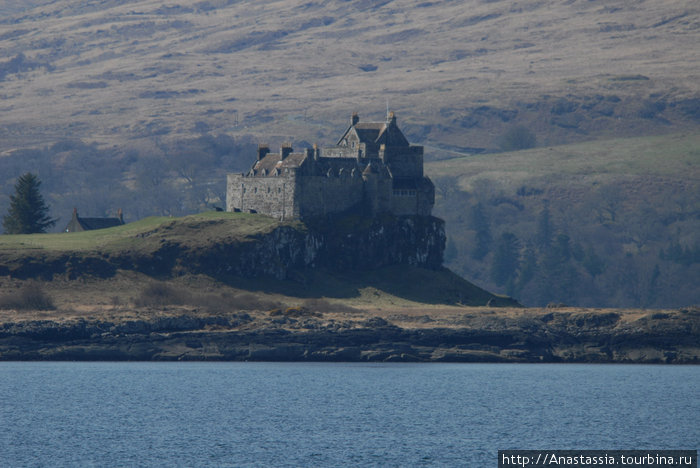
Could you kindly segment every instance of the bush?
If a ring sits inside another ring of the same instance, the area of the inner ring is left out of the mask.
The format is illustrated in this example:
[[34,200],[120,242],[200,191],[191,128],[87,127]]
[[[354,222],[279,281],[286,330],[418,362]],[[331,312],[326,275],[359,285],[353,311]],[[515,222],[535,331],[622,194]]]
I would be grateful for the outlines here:
[[502,135],[499,141],[499,146],[502,151],[514,151],[532,148],[536,146],[536,137],[534,133],[525,127],[521,126],[515,126]]
[[268,310],[281,306],[278,302],[262,299],[255,295],[246,293],[237,295],[226,294],[204,293],[192,293],[161,282],[153,282],[146,286],[134,301],[136,307],[160,307],[170,305],[187,305],[203,309],[210,313],[224,313],[232,311],[251,310]]
[[38,283],[31,282],[24,285],[18,292],[7,294],[0,296],[0,309],[31,310],[53,310],[56,308],[51,298],[46,294]]
[[146,286],[135,300],[135,304],[137,307],[173,305],[180,305],[189,301],[190,295],[167,284],[155,282]]

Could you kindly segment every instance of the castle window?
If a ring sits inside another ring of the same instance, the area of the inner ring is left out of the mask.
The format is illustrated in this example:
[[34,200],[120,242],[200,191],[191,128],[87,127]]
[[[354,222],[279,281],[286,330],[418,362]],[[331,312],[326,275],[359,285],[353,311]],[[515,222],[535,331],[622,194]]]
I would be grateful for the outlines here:
[[277,193],[281,193],[281,189],[279,186],[277,191],[279,192]]
[[267,189],[267,193],[270,193],[270,189],[271,190],[269,186]]
[[257,193],[258,190],[256,186],[254,189],[254,193]]

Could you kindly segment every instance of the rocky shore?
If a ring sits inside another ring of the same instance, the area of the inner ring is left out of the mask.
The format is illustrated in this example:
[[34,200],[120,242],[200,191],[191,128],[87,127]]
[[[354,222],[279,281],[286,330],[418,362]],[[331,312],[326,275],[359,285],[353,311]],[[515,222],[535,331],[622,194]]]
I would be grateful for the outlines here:
[[7,321],[0,323],[0,360],[126,360],[171,361],[179,360],[252,361],[445,362],[642,363],[700,364],[700,309],[686,309],[671,311],[611,311],[576,309],[480,309],[455,307],[431,311],[401,310],[381,313],[343,312],[324,313],[295,308],[258,313],[240,313],[221,316],[198,315],[196,311],[170,311],[170,315],[116,321],[87,319]]

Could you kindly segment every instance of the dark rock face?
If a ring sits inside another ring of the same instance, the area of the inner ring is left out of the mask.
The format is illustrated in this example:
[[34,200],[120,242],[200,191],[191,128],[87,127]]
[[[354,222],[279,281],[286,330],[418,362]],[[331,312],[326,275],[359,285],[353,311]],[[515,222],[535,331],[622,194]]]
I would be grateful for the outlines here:
[[368,221],[358,217],[356,222],[349,226],[353,219],[346,219],[338,225],[331,224],[320,228],[321,247],[317,262],[333,270],[355,270],[374,269],[390,265],[403,264],[435,269],[441,266],[446,240],[444,221],[434,217],[408,216],[404,217],[373,218]]
[[321,266],[333,271],[361,270],[374,269],[392,265],[402,264],[435,269],[441,267],[446,239],[443,221],[435,217],[407,216],[403,217],[369,218],[346,218],[336,221],[329,219],[323,223],[308,226],[306,230],[285,226],[281,226],[266,234],[252,238],[247,242],[214,245],[205,249],[187,250],[177,253],[183,265],[192,272],[212,275],[229,274],[246,277],[271,276],[280,279],[287,279],[292,271]]

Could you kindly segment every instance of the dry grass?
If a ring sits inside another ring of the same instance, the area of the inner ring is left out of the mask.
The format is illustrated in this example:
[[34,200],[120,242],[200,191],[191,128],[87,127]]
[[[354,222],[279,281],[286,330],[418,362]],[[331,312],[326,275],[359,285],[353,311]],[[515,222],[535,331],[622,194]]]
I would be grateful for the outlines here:
[[[654,95],[669,100],[698,96],[697,28],[700,7],[693,0],[653,0],[638,4],[617,4],[615,8],[596,2],[531,2],[523,4],[503,1],[441,2],[344,2],[308,3],[293,1],[206,2],[217,10],[202,8],[203,3],[144,0],[122,3],[103,0],[86,4],[68,0],[36,1],[0,7],[0,63],[24,53],[28,62],[21,73],[7,72],[2,87],[0,126],[5,147],[60,139],[67,134],[111,144],[138,137],[191,135],[196,121],[206,122],[214,131],[240,131],[316,139],[339,131],[351,111],[364,110],[364,117],[382,118],[386,97],[403,118],[414,124],[438,123],[448,132],[436,128],[427,138],[456,146],[480,146],[494,139],[485,128],[460,129],[457,122],[465,110],[484,105],[508,109],[516,102],[538,102],[544,95],[557,96],[604,94],[641,99]],[[241,127],[231,128],[237,114]]]
[[56,308],[50,296],[45,292],[43,287],[39,283],[31,281],[24,284],[18,291],[7,293],[0,295],[0,309],[8,310],[29,311],[44,311],[53,310]]

